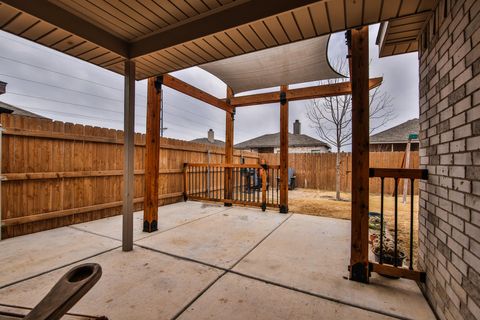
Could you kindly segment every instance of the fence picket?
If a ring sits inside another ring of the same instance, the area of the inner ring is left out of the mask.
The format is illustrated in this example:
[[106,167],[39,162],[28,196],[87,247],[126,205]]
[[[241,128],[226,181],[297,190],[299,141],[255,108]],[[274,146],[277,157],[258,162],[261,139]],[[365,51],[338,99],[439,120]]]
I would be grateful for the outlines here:
[[[1,236],[6,238],[120,214],[123,184],[121,171],[123,167],[123,131],[13,115],[0,114],[1,125],[6,129],[3,135],[2,151],[2,175],[13,180],[2,181],[2,220],[6,223]],[[183,186],[182,171],[184,162],[205,162],[207,151],[211,150],[212,162],[223,162],[224,148],[208,146],[174,139],[161,138],[159,205],[183,201]],[[135,210],[142,210],[145,140],[144,134],[135,134]],[[240,163],[241,154],[245,157],[247,163],[258,163],[257,153],[235,151],[235,163]]]

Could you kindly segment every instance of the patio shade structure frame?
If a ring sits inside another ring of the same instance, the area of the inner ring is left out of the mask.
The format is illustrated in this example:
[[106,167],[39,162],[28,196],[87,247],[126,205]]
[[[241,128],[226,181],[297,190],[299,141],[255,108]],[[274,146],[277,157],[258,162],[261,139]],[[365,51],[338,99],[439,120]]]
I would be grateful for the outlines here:
[[[183,82],[169,77],[168,73],[182,69],[285,44],[370,25],[376,23],[394,20],[397,24],[426,21],[435,5],[436,0],[398,1],[398,6],[389,5],[386,0],[371,2],[364,0],[346,2],[341,0],[246,0],[217,2],[213,7],[205,7],[205,2],[193,0],[188,3],[198,5],[189,12],[173,8],[162,18],[148,6],[133,8],[109,9],[111,5],[104,1],[82,3],[65,0],[38,0],[34,1],[12,0],[1,0],[0,5],[0,29],[97,65],[125,76],[124,116],[125,134],[124,161],[123,250],[130,251],[133,247],[133,160],[135,103],[134,99],[135,81],[163,75],[162,84],[188,94],[225,111],[231,122],[229,129],[233,142],[233,117],[236,107],[243,106],[236,99],[248,99],[234,96],[225,101],[214,97]],[[364,144],[368,136],[365,103],[369,88],[368,69],[364,62],[369,50],[364,46],[364,34],[362,30],[352,32],[352,76],[350,89],[354,97],[354,118],[360,120],[353,129],[355,142],[358,138],[359,146],[353,150],[362,164],[352,176],[358,177],[359,189],[352,206],[352,237],[351,279],[365,282],[368,267],[365,263],[368,259],[365,254],[365,214],[368,203],[364,202],[368,189],[368,173],[365,169],[368,158]],[[268,99],[282,103],[282,127],[287,124],[284,110],[288,110],[288,100],[293,101],[296,94],[301,98],[322,97],[320,91],[346,94],[348,88],[340,88],[290,89],[282,86],[282,92],[274,93]],[[395,45],[394,53],[415,51],[418,37],[412,37]],[[157,137],[147,141],[151,145],[150,156],[157,157]],[[158,110],[158,94],[148,100],[155,110],[149,110],[154,115]],[[156,217],[154,211],[149,216],[149,228],[153,227],[153,221]],[[150,131],[161,124],[151,120]],[[352,266],[361,263],[364,267],[358,272]],[[386,28],[384,39],[389,39],[390,29]],[[150,170],[156,170],[153,161],[148,165]],[[283,150],[288,147],[288,142],[283,139]],[[154,173],[150,179],[158,179],[158,175]],[[227,153],[233,152],[233,148],[228,147]],[[353,243],[361,240],[361,245]]]
[[[153,117],[159,112],[159,104],[161,92],[158,88],[163,85],[197,99],[225,111],[226,115],[226,129],[225,164],[233,164],[233,143],[235,110],[237,106],[245,107],[277,102],[280,106],[281,155],[280,184],[280,212],[288,214],[288,102],[302,100],[348,94],[352,93],[352,82],[345,82],[294,89],[289,89],[287,85],[282,85],[278,91],[266,93],[235,97],[233,90],[227,86],[227,99],[220,99],[203,91],[168,74],[149,79],[148,92],[147,115]],[[152,173],[145,176],[145,192],[152,192],[151,186],[158,186],[158,176],[153,173],[158,171],[160,146],[156,140],[160,136],[154,133],[160,131],[160,122],[158,118],[154,121],[147,120],[146,159],[146,170]],[[145,196],[144,205],[144,225],[157,224],[157,209],[158,190],[157,195]],[[231,174],[228,167],[225,174],[225,199],[231,199]],[[384,78],[369,79],[367,91],[379,86]],[[150,229],[144,226],[144,231],[153,232],[156,228]],[[232,203],[225,203],[227,207]],[[158,85],[150,85],[154,83]]]
[[[363,150],[356,159],[366,165],[366,187],[364,179],[364,166],[358,169],[354,168],[352,172],[352,179],[358,178],[361,185],[363,201],[366,194],[367,202],[352,202],[352,244],[351,279],[363,282],[368,282],[368,250],[368,221],[368,180],[369,176],[368,167],[368,92],[382,83],[382,78],[368,79],[368,64],[359,66],[357,60],[352,59],[355,63],[356,68],[361,71],[362,78],[352,76],[351,82],[343,82],[335,84],[321,85],[297,89],[289,89],[288,85],[281,85],[279,91],[266,93],[235,97],[233,90],[227,86],[226,99],[217,98],[203,91],[168,74],[149,79],[148,94],[147,115],[153,115],[158,113],[161,90],[151,84],[155,83],[164,85],[225,111],[226,117],[226,123],[225,165],[233,165],[233,144],[235,108],[239,106],[243,107],[275,102],[279,103],[280,111],[280,213],[288,213],[288,102],[292,101],[348,94],[355,94],[362,97],[367,97],[366,103],[356,98],[352,109],[361,114],[362,117],[367,116],[367,129],[366,141],[367,151]],[[145,176],[145,192],[152,192],[151,186],[158,186],[158,169],[160,146],[156,141],[159,137],[160,120],[151,121],[147,119],[146,160],[146,170],[152,173]],[[145,196],[144,207],[144,231],[150,232],[155,231],[158,217],[158,194],[150,197]],[[231,168],[226,168],[224,180],[224,199],[232,199],[232,185]],[[366,209],[367,215],[367,222],[364,217],[357,222],[353,217],[357,217],[359,212],[364,213]],[[362,244],[365,239],[365,226],[366,224],[367,235],[366,244]],[[226,202],[224,206],[231,206],[232,202]],[[365,27],[362,36],[369,30]],[[358,81],[362,81],[362,85],[354,84]],[[365,130],[363,117],[361,126]],[[356,122],[354,130],[358,130],[358,126]],[[365,59],[363,51],[360,58]],[[356,51],[351,56],[359,55]],[[366,133],[359,130],[358,134]],[[358,37],[356,32],[353,37]],[[359,139],[356,134],[354,139]]]

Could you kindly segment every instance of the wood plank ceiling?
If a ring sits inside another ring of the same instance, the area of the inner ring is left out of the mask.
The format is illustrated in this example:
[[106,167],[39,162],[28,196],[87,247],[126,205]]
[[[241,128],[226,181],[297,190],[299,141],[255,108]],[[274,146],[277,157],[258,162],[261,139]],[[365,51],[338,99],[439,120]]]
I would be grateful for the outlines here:
[[[388,30],[397,28],[402,30],[402,40],[409,41],[407,51],[416,50],[416,26],[420,25],[425,15],[414,14],[431,12],[436,0],[325,0],[315,2],[278,14],[179,43],[135,57],[137,65],[137,80],[186,68],[229,57],[344,30],[354,27],[392,20]],[[53,0],[48,2],[119,39],[129,48],[150,37],[176,27],[189,24],[201,18],[244,4],[247,0]],[[123,74],[123,65],[126,55],[117,53],[94,41],[89,41],[75,32],[69,32],[56,25],[16,8],[17,1],[6,1],[0,2],[0,29],[17,35],[118,73]],[[415,15],[412,23],[415,27],[404,29],[394,24],[401,18]],[[392,32],[386,40],[391,41],[397,36]],[[385,50],[400,51],[395,48],[391,49],[387,46]]]
[[415,52],[418,50],[419,36],[424,27],[425,22],[430,13],[426,12],[402,18],[393,19],[387,23],[383,23],[379,32],[377,39],[377,43],[380,47],[379,52],[380,57],[402,54],[411,52]]

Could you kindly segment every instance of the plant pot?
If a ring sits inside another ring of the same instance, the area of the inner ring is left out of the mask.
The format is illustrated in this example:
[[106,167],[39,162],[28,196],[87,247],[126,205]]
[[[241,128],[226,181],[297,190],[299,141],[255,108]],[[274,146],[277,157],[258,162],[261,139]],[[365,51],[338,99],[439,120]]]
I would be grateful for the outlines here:
[[[395,259],[393,255],[388,254],[384,254],[382,263],[386,264],[395,265]],[[398,252],[396,260],[397,262],[397,266],[402,266],[405,259],[405,254],[402,252]],[[376,262],[380,262],[380,255],[375,253],[376,261]]]
[[380,217],[381,215],[380,213],[376,212],[369,212],[369,217]]
[[[381,228],[380,225],[381,219],[380,221],[380,216],[372,215],[369,218],[369,229],[372,230],[377,231],[379,232]],[[383,221],[383,231],[385,232],[386,223],[387,222]]]

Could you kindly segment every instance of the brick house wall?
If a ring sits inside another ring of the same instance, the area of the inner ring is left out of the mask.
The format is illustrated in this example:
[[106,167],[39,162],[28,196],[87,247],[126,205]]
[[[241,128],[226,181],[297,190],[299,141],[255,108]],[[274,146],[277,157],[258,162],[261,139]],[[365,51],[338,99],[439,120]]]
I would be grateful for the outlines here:
[[440,0],[436,9],[419,40],[420,94],[420,161],[422,167],[429,170],[430,176],[427,182],[420,185],[419,267],[427,272],[427,283],[421,287],[433,308],[440,319],[480,319],[480,0]]

